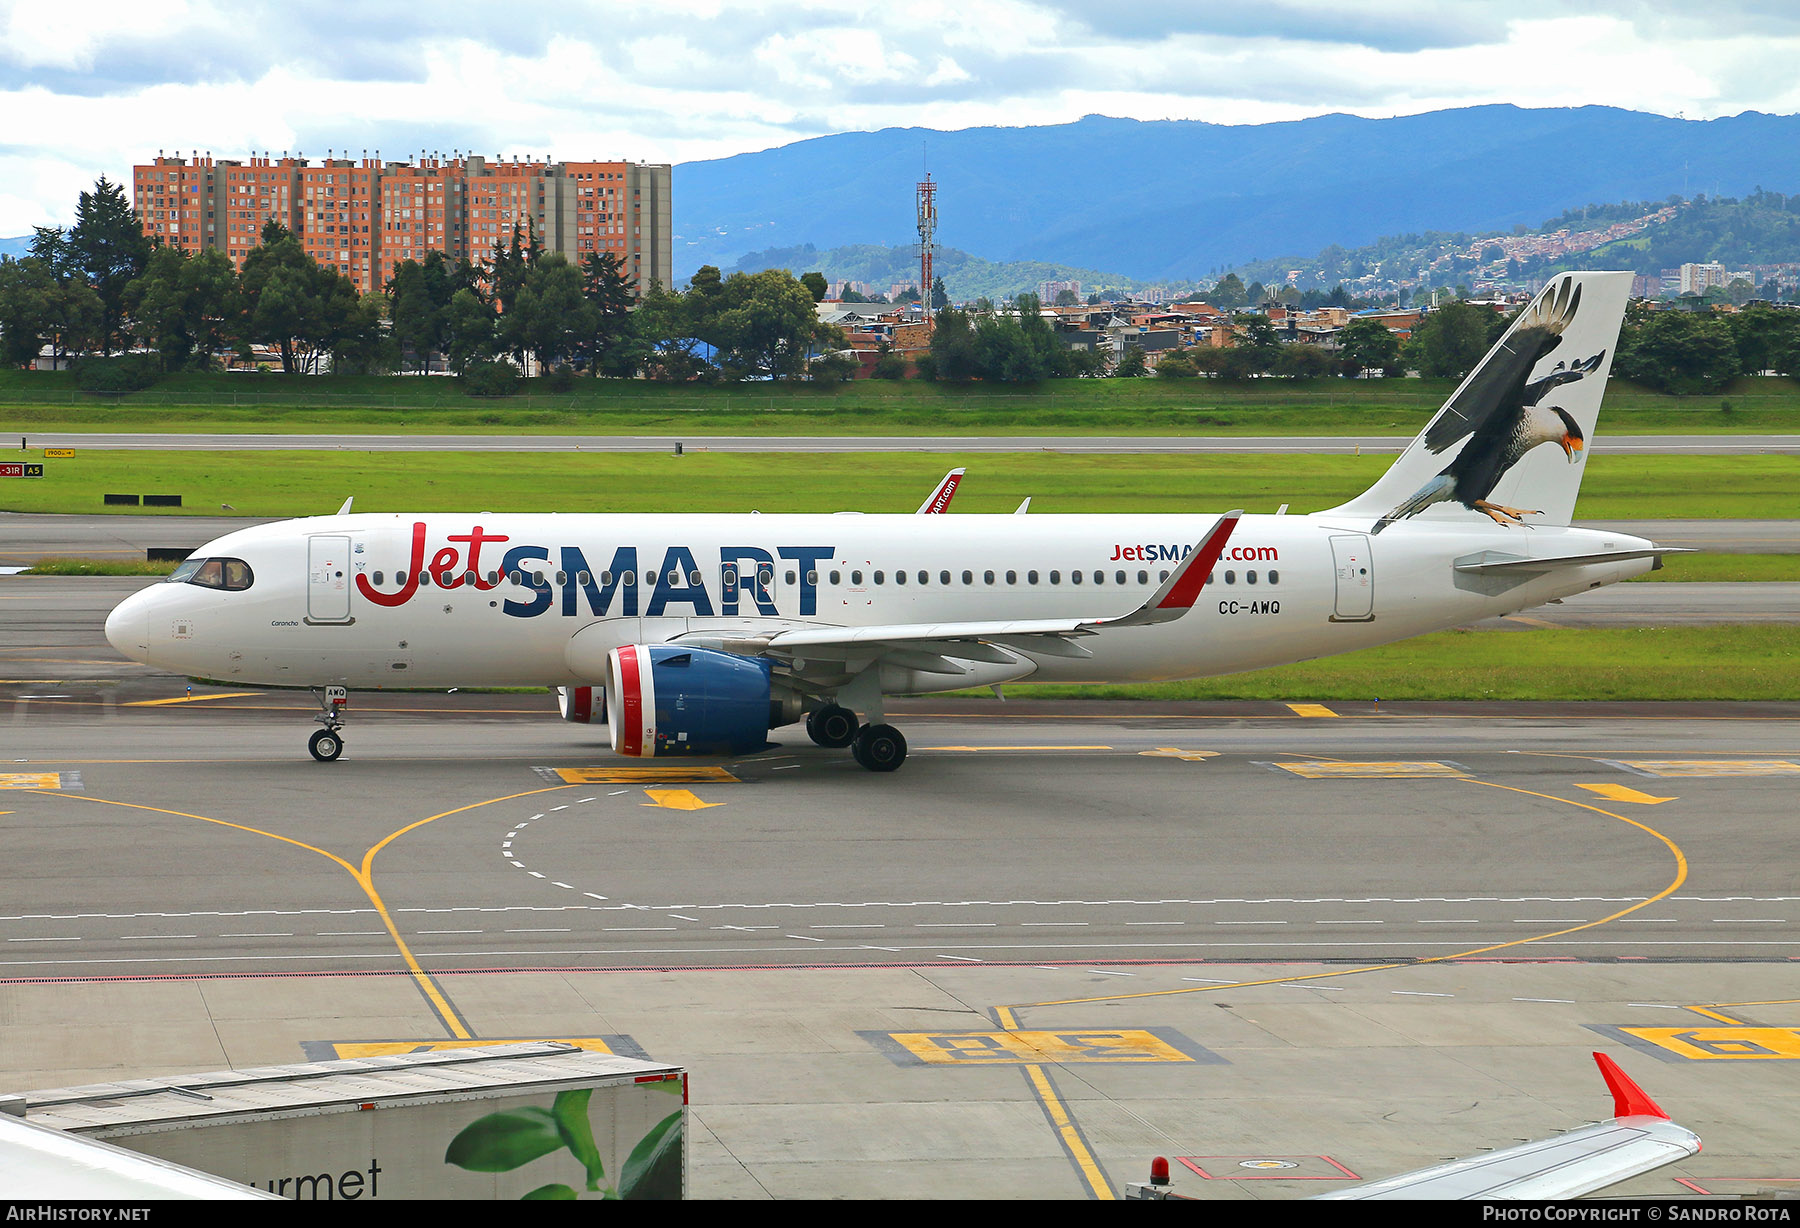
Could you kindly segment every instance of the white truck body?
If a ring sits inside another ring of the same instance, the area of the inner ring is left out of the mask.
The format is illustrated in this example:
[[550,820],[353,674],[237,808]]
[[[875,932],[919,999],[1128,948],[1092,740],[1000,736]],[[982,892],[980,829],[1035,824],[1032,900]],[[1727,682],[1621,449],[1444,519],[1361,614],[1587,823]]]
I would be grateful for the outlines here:
[[686,1188],[686,1072],[678,1067],[582,1050],[556,1041],[324,1062],[27,1092],[26,1120],[112,1144],[284,1197],[310,1200],[682,1198]]

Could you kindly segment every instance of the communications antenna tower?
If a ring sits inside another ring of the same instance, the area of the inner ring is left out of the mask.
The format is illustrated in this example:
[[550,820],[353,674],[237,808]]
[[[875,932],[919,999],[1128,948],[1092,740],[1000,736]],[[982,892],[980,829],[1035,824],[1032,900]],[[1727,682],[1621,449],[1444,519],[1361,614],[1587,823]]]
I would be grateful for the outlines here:
[[927,171],[925,179],[917,184],[916,196],[920,262],[920,285],[921,305],[924,321],[929,329],[932,319],[932,288],[934,284],[933,267],[937,215],[935,205],[935,186]]

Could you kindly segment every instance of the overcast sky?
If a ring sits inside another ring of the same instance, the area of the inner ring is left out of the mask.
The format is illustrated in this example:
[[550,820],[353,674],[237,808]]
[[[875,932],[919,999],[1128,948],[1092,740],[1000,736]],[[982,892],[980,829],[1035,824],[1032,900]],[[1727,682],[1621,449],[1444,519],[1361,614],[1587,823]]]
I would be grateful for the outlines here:
[[391,3],[368,0],[0,0],[0,237],[71,220],[76,195],[103,173],[118,182],[160,149],[240,158],[253,151],[415,156],[422,150],[672,162],[714,158],[850,129],[1053,124],[1091,114],[1249,125],[1338,111],[1377,117],[1500,101],[1530,107],[1602,104],[1698,119],[1749,111],[1800,111],[1800,2],[1786,0],[1260,0],[1240,13],[1218,0],[914,0],[864,5],[856,0],[629,0]]

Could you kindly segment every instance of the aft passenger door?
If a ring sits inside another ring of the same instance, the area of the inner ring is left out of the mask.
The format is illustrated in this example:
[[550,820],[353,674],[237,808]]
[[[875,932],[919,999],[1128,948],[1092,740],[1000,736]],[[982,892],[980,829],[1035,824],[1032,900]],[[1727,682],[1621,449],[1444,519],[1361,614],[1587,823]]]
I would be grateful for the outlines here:
[[308,538],[307,624],[344,625],[354,621],[350,612],[351,569],[350,564],[351,542],[349,536],[317,535]]
[[1366,534],[1343,534],[1331,536],[1335,576],[1335,603],[1331,621],[1373,621],[1373,581],[1370,539]]

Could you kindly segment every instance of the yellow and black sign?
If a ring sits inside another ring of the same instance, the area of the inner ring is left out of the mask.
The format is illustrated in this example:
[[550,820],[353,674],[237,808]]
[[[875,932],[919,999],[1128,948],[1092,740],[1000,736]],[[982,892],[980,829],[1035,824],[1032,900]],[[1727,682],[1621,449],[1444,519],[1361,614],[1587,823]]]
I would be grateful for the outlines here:
[[739,779],[723,767],[699,765],[688,766],[674,765],[639,766],[634,765],[601,766],[569,768],[539,768],[539,773],[548,778],[568,784],[612,784],[738,783]]
[[1652,760],[1602,760],[1598,761],[1646,776],[1666,778],[1768,776],[1800,776],[1800,762],[1774,759],[1656,759]]
[[43,455],[47,458],[63,459],[72,458],[76,455],[75,449],[69,448],[44,448]]
[[993,1065],[1169,1062],[1223,1064],[1224,1060],[1167,1028],[1135,1030],[981,1031],[885,1033],[859,1032],[900,1065],[987,1066]]
[[35,789],[58,790],[64,787],[63,773],[55,772],[15,772],[11,773],[0,773],[0,789]]
[[589,1052],[646,1059],[647,1055],[637,1043],[625,1035],[588,1037],[527,1037],[409,1040],[346,1042],[317,1041],[303,1043],[303,1050],[310,1061],[357,1059],[452,1051],[512,1044],[549,1043],[569,1045]]
[[1451,762],[1423,761],[1295,761],[1273,763],[1272,766],[1307,779],[1367,779],[1464,778],[1469,774],[1462,766]]
[[1679,1028],[1620,1027],[1612,1030],[1624,1037],[1655,1046],[1665,1053],[1683,1059],[1701,1061],[1724,1060],[1800,1060],[1800,1029],[1721,1025],[1715,1026]]

